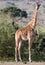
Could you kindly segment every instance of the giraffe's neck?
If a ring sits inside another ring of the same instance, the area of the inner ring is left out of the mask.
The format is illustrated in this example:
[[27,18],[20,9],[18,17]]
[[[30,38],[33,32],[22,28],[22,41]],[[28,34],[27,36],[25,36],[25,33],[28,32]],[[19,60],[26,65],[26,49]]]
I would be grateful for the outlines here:
[[28,25],[32,26],[30,27],[34,29],[36,25],[37,17],[37,9],[35,9],[35,11],[32,17],[32,19],[28,24]]

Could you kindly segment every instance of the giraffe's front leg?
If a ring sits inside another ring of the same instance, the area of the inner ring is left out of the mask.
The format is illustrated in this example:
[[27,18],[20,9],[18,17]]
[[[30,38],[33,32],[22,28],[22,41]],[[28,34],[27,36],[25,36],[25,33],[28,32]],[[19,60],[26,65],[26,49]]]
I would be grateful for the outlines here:
[[17,46],[15,49],[15,60],[17,63]]
[[19,60],[22,62],[20,50],[21,48],[22,41],[19,42],[18,52],[19,56]]
[[17,63],[18,59],[17,61],[17,57],[18,45],[18,41],[16,41],[15,48],[15,60]]
[[31,39],[29,39],[29,62],[31,62]]

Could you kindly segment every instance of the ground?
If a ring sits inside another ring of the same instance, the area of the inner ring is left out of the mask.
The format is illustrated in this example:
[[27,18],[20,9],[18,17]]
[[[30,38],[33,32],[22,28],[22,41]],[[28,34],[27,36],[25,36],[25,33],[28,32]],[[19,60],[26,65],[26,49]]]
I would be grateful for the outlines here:
[[28,62],[26,64],[23,62],[0,62],[0,65],[45,65],[45,62],[30,62],[32,63]]

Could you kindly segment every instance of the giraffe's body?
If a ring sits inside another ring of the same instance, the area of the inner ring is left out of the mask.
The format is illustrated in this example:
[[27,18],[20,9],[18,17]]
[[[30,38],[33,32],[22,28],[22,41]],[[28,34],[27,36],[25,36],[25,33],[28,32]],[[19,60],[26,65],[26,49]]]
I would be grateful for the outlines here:
[[16,43],[15,52],[15,59],[17,62],[17,50],[19,55],[19,59],[21,62],[21,58],[20,51],[21,45],[23,40],[28,40],[29,44],[29,60],[31,63],[31,50],[30,52],[32,45],[32,43],[36,34],[34,30],[34,29],[36,25],[37,16],[37,12],[39,8],[39,5],[40,4],[36,3],[36,7],[33,17],[32,15],[32,20],[27,24],[28,25],[23,28],[16,31],[15,36]]
[[[20,40],[28,40],[28,35],[31,34],[31,36],[34,36],[35,31],[29,26],[27,26],[23,28],[18,30],[15,35],[16,38],[15,39],[17,38],[18,40],[22,39]],[[24,31],[23,32],[23,30],[24,30]]]

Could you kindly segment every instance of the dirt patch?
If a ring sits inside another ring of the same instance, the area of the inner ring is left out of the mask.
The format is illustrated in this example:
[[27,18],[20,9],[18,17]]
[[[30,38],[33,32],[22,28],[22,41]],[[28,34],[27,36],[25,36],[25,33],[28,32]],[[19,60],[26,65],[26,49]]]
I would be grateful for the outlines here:
[[0,65],[45,65],[45,62],[30,62],[32,63],[28,62],[26,64],[23,62],[16,62],[18,63],[14,62],[0,62]]

